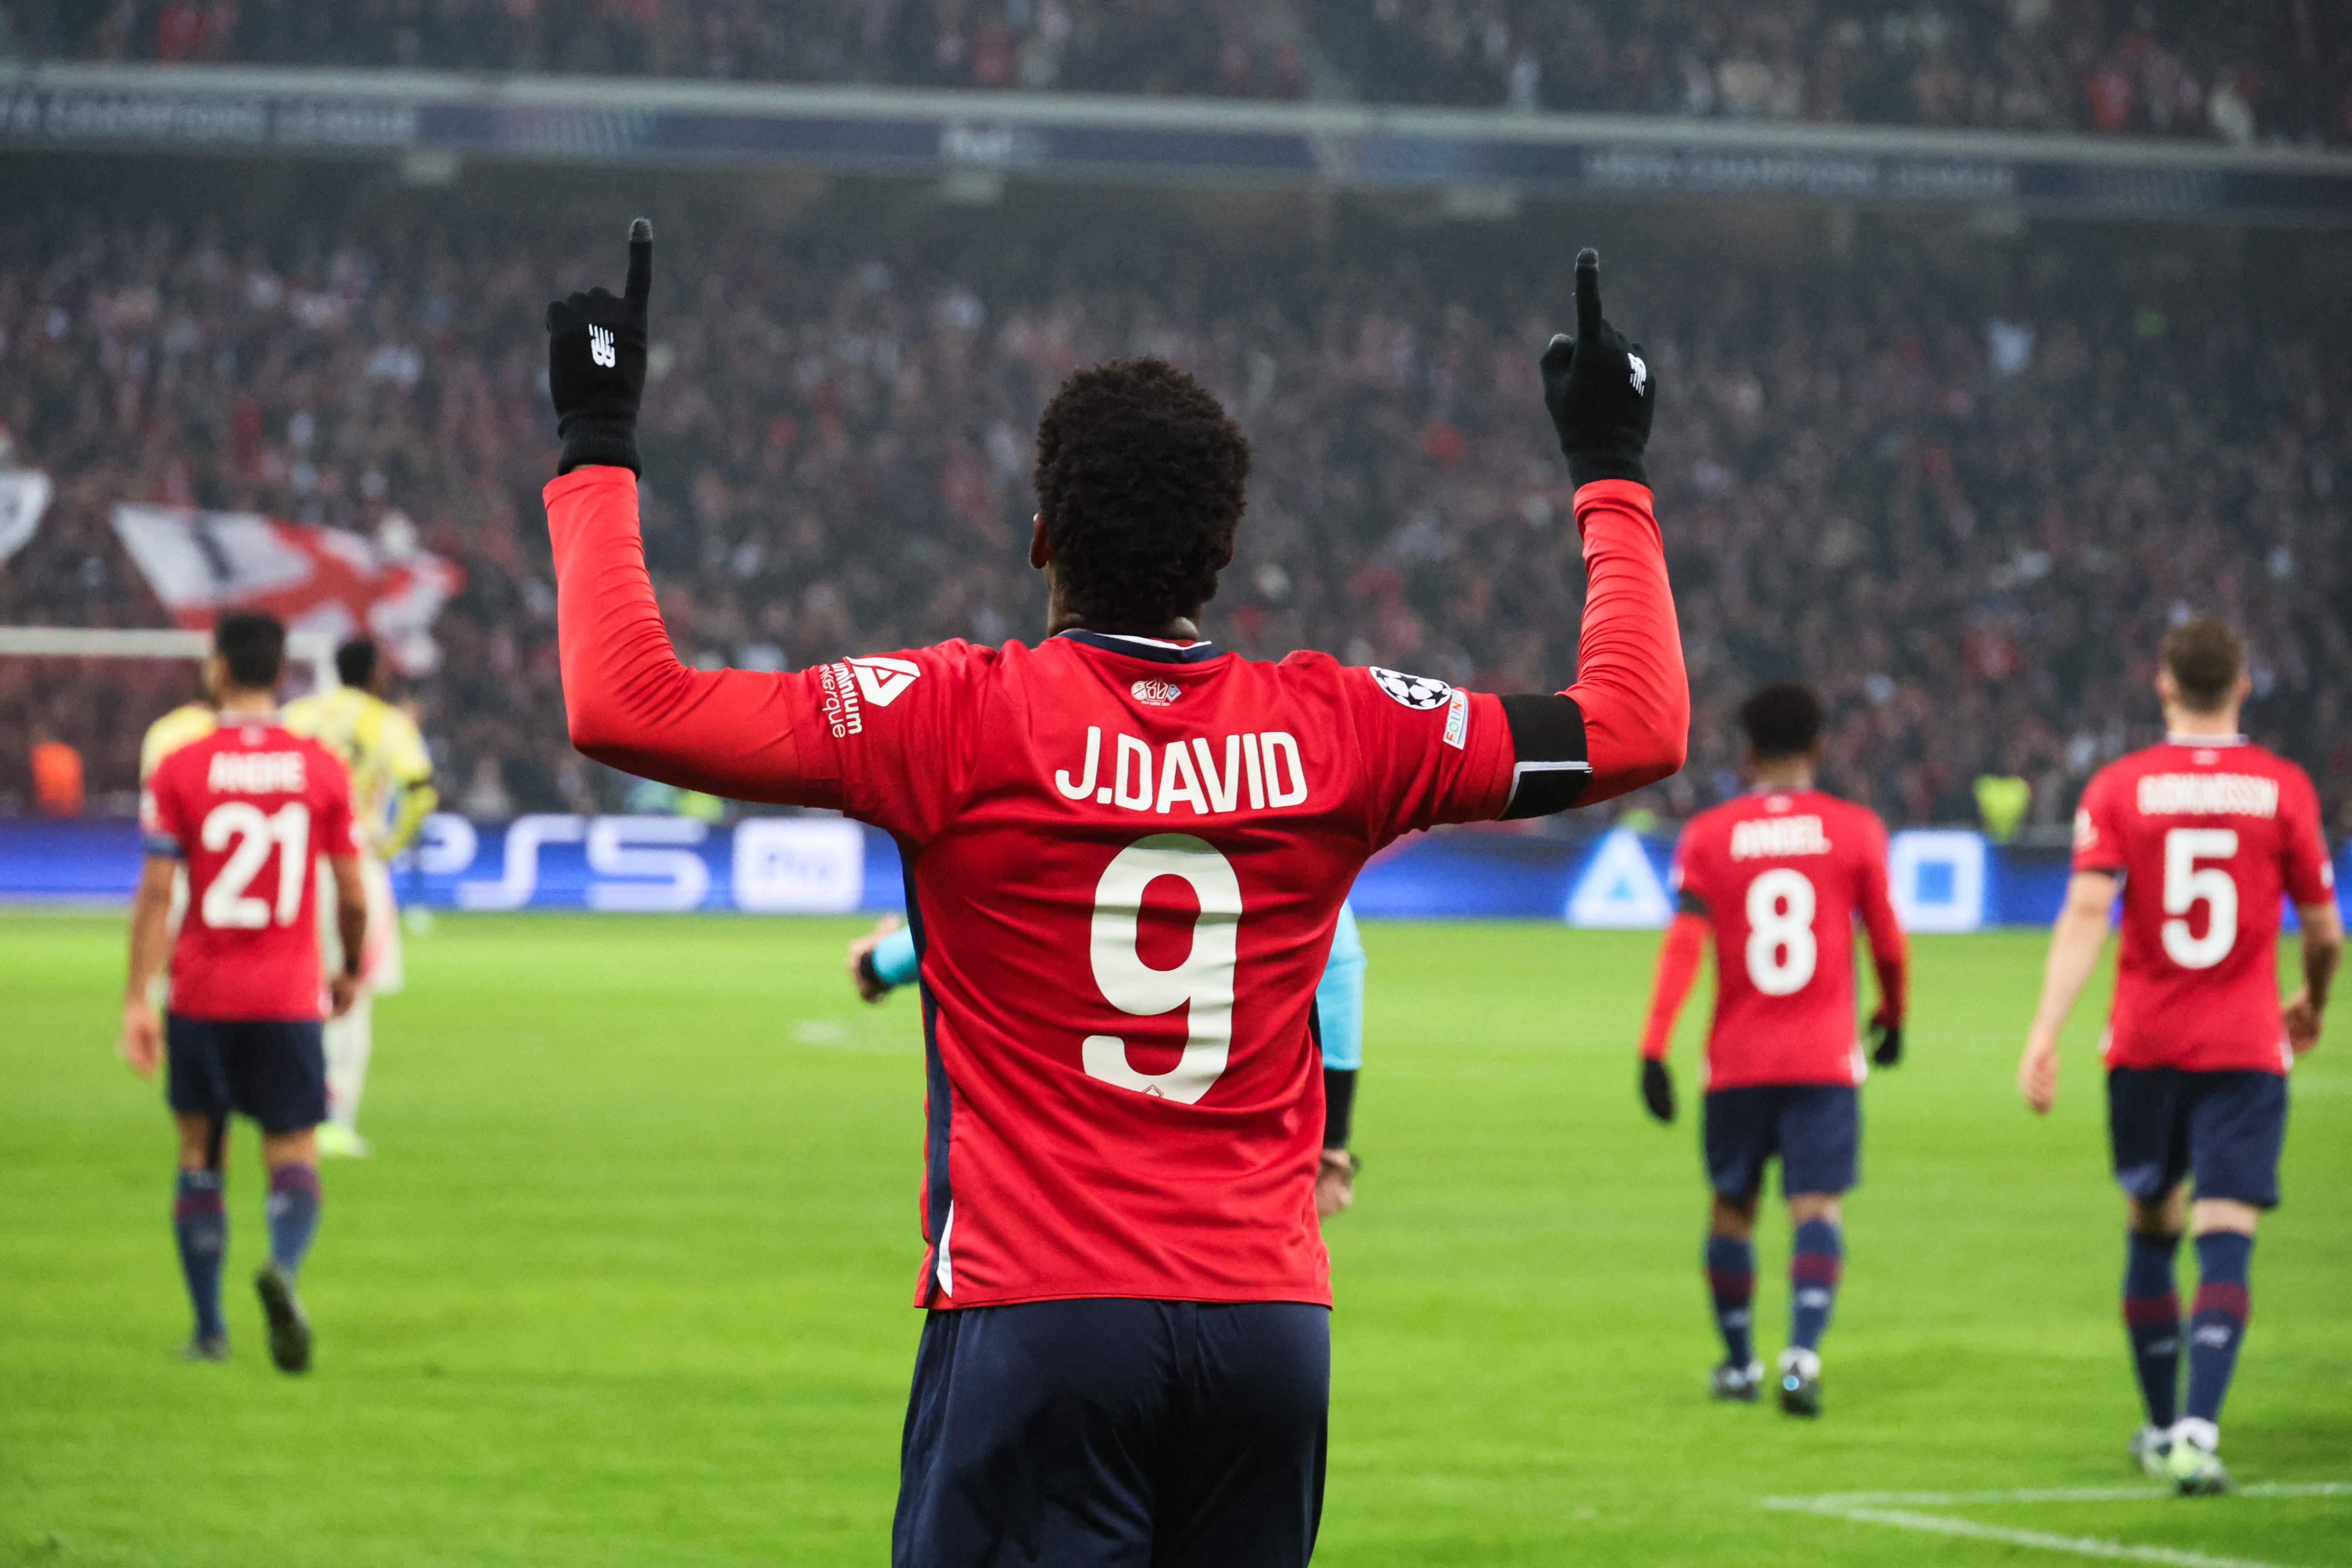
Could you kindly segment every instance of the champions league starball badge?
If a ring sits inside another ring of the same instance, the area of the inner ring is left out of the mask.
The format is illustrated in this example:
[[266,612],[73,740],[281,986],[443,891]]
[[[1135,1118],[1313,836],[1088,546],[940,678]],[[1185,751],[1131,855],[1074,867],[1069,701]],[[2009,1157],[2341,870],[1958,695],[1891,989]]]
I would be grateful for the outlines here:
[[1453,689],[1448,683],[1435,679],[1410,674],[1380,667],[1368,667],[1370,674],[1382,690],[1401,704],[1414,710],[1434,709],[1447,702]]

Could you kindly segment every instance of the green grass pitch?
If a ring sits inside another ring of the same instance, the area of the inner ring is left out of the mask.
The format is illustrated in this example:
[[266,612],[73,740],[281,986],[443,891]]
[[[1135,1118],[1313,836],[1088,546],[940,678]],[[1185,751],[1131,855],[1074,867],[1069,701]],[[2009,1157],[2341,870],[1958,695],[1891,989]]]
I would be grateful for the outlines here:
[[[175,1363],[186,1321],[168,1234],[170,1138],[158,1096],[113,1059],[121,920],[20,915],[0,923],[0,1563],[322,1566],[882,1563],[912,1344],[921,1071],[913,1000],[860,1008],[839,971],[849,922],[593,917],[449,918],[409,948],[409,992],[379,1003],[367,1120],[378,1157],[328,1167],[326,1222],[305,1283],[320,1339],[317,1371],[297,1382],[271,1371],[247,1280],[263,1248],[254,1149],[241,1132],[231,1165],[233,1363]],[[1360,1204],[1330,1228],[1338,1289],[1331,1475],[1320,1562],[1334,1564],[2011,1564],[2068,1561],[2048,1546],[1763,1510],[1768,1494],[2129,1487],[2122,1445],[2137,1416],[2116,1307],[2121,1209],[2105,1174],[2095,1005],[2077,1017],[2058,1114],[2033,1121],[2009,1086],[2042,952],[2038,933],[1919,940],[1911,1061],[1866,1088],[1865,1184],[1849,1202],[1847,1283],[1826,1348],[1827,1416],[1813,1426],[1702,1397],[1714,1347],[1698,1275],[1702,1194],[1689,1111],[1700,1005],[1682,1032],[1683,1123],[1660,1131],[1637,1108],[1633,1053],[1654,939],[1528,925],[1371,925]],[[2295,1078],[2286,1195],[2256,1250],[2253,1327],[2224,1430],[2242,1482],[2352,1482],[2352,1027],[2342,1021]],[[2332,1568],[2352,1564],[2352,1493],[2221,1499],[1969,1502],[1924,1510],[1973,1527],[2118,1542],[2147,1561]],[[1759,1318],[1769,1353],[1784,1321],[1785,1221],[1764,1230]]]

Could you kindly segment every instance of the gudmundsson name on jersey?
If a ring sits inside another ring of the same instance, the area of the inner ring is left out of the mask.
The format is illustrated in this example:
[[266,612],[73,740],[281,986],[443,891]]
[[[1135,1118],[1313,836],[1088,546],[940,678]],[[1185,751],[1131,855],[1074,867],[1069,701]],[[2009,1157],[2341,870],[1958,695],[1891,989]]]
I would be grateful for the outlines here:
[[2137,783],[2137,807],[2143,816],[2193,815],[2232,815],[2275,817],[2281,791],[2276,779],[2239,773],[2165,773],[2143,775]]

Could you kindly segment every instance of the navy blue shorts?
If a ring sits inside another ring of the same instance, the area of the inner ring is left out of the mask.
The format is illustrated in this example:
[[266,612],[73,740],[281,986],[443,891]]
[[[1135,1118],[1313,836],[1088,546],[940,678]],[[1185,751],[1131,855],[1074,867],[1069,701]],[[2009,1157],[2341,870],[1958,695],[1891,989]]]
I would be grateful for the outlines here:
[[175,1112],[226,1118],[232,1110],[249,1117],[272,1134],[298,1132],[326,1120],[326,1089],[321,1023],[315,1021],[218,1021],[169,1016],[166,1022],[169,1104]]
[[901,1484],[893,1531],[892,1568],[980,1568],[1050,1563],[1055,1568],[1304,1568],[1317,1538],[1324,1486],[1329,1373],[1328,1310],[1283,1301],[1217,1305],[1135,1300],[1091,1299],[930,1311],[922,1331],[902,1446]]
[[2151,1203],[2192,1174],[2196,1197],[2231,1200],[2267,1209],[2278,1204],[2278,1170],[2287,1114],[2288,1092],[2284,1075],[2258,1070],[2195,1071],[2172,1068],[2116,1068],[2108,1072],[2109,1130],[2115,1173],[2119,1185],[2134,1200]]
[[1710,1184],[1717,1194],[1728,1198],[1745,1198],[1761,1191],[1766,1163],[1776,1155],[1780,1159],[1782,1194],[1843,1194],[1858,1184],[1860,1115],[1858,1089],[1836,1084],[1764,1084],[1714,1090],[1705,1095],[1704,1157]]

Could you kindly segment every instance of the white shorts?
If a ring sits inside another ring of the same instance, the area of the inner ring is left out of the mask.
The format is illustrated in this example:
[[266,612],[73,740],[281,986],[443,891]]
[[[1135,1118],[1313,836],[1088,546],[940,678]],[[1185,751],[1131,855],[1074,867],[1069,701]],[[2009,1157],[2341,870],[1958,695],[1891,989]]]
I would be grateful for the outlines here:
[[[404,974],[397,906],[388,867],[373,856],[362,853],[359,858],[367,910],[362,971],[363,986],[370,994],[391,994],[403,989]],[[332,874],[322,858],[319,867],[317,897],[321,952],[330,973],[340,973],[343,956],[334,914],[336,905]]]

